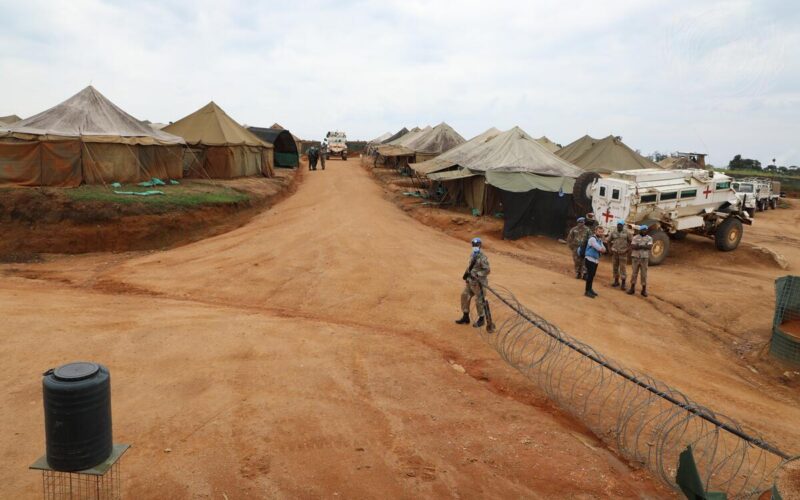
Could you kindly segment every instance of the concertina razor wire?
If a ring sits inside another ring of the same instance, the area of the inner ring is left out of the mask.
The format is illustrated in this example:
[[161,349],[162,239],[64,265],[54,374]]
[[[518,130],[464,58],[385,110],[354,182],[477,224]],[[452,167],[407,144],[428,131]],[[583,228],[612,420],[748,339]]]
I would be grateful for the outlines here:
[[522,304],[506,288],[485,286],[487,298],[493,296],[506,307],[496,307],[491,311],[496,329],[492,334],[481,328],[481,335],[506,361],[533,382],[561,408],[581,421],[601,439],[631,461],[649,469],[666,484],[677,489],[675,480],[680,453],[691,445],[703,482],[708,491],[721,491],[733,498],[751,498],[770,488],[777,470],[788,455],[757,437],[734,421],[694,402],[679,391],[651,377],[627,368],[597,352],[594,348],[571,337]]

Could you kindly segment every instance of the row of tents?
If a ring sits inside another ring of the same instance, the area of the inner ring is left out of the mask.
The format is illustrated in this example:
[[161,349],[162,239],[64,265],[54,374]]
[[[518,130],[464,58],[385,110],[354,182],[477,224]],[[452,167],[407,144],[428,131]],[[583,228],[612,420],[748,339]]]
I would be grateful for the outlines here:
[[385,134],[370,142],[368,149],[374,157],[374,165],[395,168],[414,177],[429,188],[430,196],[442,204],[468,206],[474,215],[502,213],[504,218],[504,238],[513,239],[532,234],[543,234],[559,237],[563,236],[568,220],[573,220],[576,212],[573,196],[580,177],[590,178],[589,174],[607,174],[613,171],[661,167],[627,147],[617,135],[597,140],[587,135],[562,148],[546,137],[533,138],[518,126],[506,131],[491,128],[467,141],[443,122],[435,127],[404,129],[395,134]]
[[288,130],[272,128],[245,128],[212,102],[174,123],[158,128],[136,118],[122,110],[90,85],[62,103],[26,119],[13,116],[0,118],[0,185],[73,187],[83,184],[134,183],[156,178],[171,180],[187,177],[222,179],[256,175],[273,176],[275,167],[295,167],[300,163],[295,139]]

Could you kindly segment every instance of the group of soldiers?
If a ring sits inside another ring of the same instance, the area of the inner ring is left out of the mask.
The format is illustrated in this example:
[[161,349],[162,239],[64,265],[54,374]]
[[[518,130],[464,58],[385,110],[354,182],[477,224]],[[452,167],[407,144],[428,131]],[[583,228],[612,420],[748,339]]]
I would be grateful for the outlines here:
[[[591,213],[584,217],[578,217],[576,226],[568,232],[567,245],[573,258],[576,279],[586,279],[586,295],[593,298],[598,296],[591,288],[600,253],[606,253],[609,247],[612,257],[613,282],[611,286],[633,295],[636,290],[637,278],[641,277],[641,295],[647,298],[647,273],[650,251],[653,245],[653,239],[648,234],[648,226],[642,225],[637,227],[637,232],[634,236],[626,229],[624,220],[619,220],[607,237]],[[454,322],[461,325],[470,324],[470,302],[475,298],[478,317],[473,326],[477,328],[487,325],[487,329],[491,332],[493,328],[489,307],[485,295],[490,267],[488,259],[482,250],[482,240],[476,237],[471,240],[472,250],[467,268],[462,277],[465,283],[461,296],[462,317]],[[632,273],[630,288],[627,288],[627,262],[629,255],[632,263]],[[587,250],[587,245],[592,246],[596,251]],[[591,272],[587,272],[587,264]]]
[[[648,227],[644,225],[636,227],[636,234],[632,235],[627,229],[624,221],[620,219],[606,237],[591,213],[584,217],[578,217],[576,225],[569,232],[567,238],[567,245],[573,259],[576,279],[587,279],[586,258],[580,250],[593,235],[597,238],[602,240],[610,251],[612,258],[613,281],[612,286],[633,295],[636,290],[637,279],[641,276],[641,295],[647,298],[647,279],[650,251],[653,245],[653,239],[648,234]],[[632,274],[629,288],[627,288],[627,266],[628,256],[630,256],[632,267]]]
[[327,153],[327,146],[324,142],[320,147],[313,146],[307,150],[307,153],[309,161],[309,170],[317,170],[317,166],[318,162],[320,163],[322,170],[325,170],[325,165]]

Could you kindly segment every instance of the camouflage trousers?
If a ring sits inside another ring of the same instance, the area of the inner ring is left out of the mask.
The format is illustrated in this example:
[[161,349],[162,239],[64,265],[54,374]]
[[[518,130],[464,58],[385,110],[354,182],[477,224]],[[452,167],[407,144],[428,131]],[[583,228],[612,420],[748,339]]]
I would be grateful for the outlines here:
[[[627,253],[612,253],[612,266],[613,276],[615,281],[619,278],[626,281],[627,275]],[[646,276],[646,270],[645,273]]]
[[574,272],[582,276],[586,274],[585,259],[577,254],[577,248],[574,249],[569,249],[572,255],[574,266]]
[[637,277],[641,272],[641,283],[643,287],[647,287],[647,273],[649,261],[649,258],[632,257],[632,271],[631,286],[634,287],[637,281]]
[[461,307],[463,313],[468,314],[470,309],[470,302],[473,296],[476,297],[476,307],[479,316],[484,316],[484,298],[482,289],[479,282],[472,280],[467,280],[463,291],[461,295]]

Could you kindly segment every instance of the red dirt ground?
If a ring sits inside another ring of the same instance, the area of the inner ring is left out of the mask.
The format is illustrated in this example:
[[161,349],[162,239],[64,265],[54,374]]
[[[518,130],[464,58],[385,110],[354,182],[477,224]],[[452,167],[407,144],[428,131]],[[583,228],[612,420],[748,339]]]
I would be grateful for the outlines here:
[[248,195],[250,199],[233,203],[186,206],[153,205],[144,203],[112,203],[100,201],[72,201],[61,188],[28,188],[4,189],[0,195],[0,231],[4,235],[0,242],[0,261],[9,262],[36,261],[39,253],[66,253],[73,254],[102,251],[119,252],[138,250],[164,249],[220,234],[241,226],[262,210],[277,203],[294,189],[295,171],[279,170],[274,178],[253,177],[225,180],[212,180],[186,179],[180,184],[181,189],[203,191],[209,188],[228,187]]
[[[785,273],[768,255],[747,245],[730,254],[717,253],[707,241],[691,238],[681,244],[664,266],[651,270],[652,298],[631,297],[604,286],[597,301],[582,298],[562,244],[538,237],[510,243],[498,239],[497,223],[409,204],[406,211],[454,234],[455,238],[406,216],[356,162],[331,161],[326,171],[308,172],[294,195],[233,231],[164,252],[45,257],[44,262],[0,266],[0,310],[5,318],[0,382],[9,391],[0,410],[1,493],[31,497],[40,490],[39,477],[24,469],[44,450],[40,374],[49,367],[81,358],[106,363],[112,371],[115,440],[135,444],[124,461],[125,493],[132,498],[386,497],[669,498],[675,494],[614,455],[579,423],[565,416],[481,341],[472,328],[454,325],[470,235],[488,233],[486,249],[492,263],[492,280],[513,290],[522,301],[566,331],[626,364],[673,384],[693,398],[758,429],[770,440],[792,452],[800,449],[797,383],[775,376],[770,359],[760,356],[771,322],[771,279]],[[762,224],[745,233],[748,241],[782,253],[790,268],[800,264],[800,251],[777,234],[796,210],[765,212]],[[597,279],[608,281],[606,265]]]

